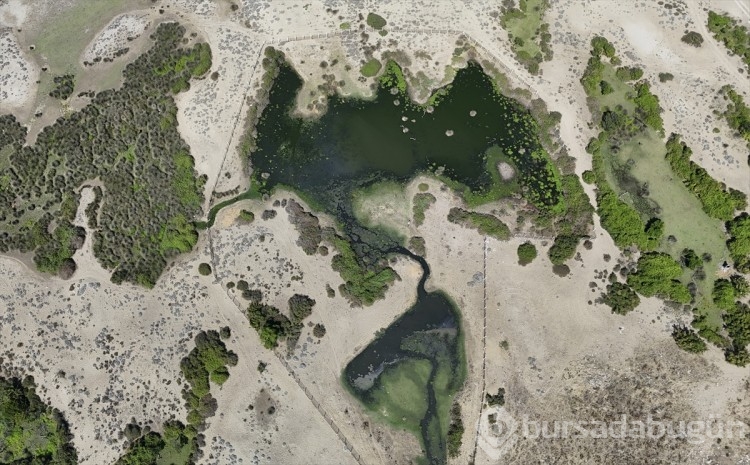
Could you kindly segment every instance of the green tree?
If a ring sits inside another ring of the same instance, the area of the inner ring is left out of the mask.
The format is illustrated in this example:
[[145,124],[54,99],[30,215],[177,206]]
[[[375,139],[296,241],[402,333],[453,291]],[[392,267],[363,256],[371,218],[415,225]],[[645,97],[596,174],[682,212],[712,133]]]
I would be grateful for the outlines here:
[[707,350],[707,345],[692,329],[679,325],[674,325],[673,328],[672,336],[679,348],[692,353],[700,353]]
[[611,307],[613,313],[624,315],[636,308],[640,303],[640,299],[635,291],[631,287],[626,284],[620,283],[615,281],[607,285],[607,292],[603,296],[603,302],[607,305]]
[[578,243],[579,239],[576,237],[568,235],[557,235],[553,244],[548,251],[548,255],[551,261],[555,265],[560,265],[574,256]]
[[637,261],[637,271],[628,275],[627,282],[635,291],[647,297],[656,296],[682,303],[691,302],[691,296],[686,286],[677,279],[682,275],[682,268],[672,257],[665,253],[649,252],[642,255]]
[[532,262],[537,256],[537,250],[534,244],[526,242],[519,245],[517,251],[518,258],[519,264],[524,266]]

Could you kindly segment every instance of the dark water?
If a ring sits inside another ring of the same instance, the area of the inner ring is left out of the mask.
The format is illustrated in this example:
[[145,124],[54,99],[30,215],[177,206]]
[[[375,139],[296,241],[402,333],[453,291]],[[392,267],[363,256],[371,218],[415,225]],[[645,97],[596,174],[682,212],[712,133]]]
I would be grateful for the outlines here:
[[[334,96],[329,98],[328,111],[317,120],[305,120],[291,115],[302,81],[291,67],[283,65],[270,93],[269,102],[257,126],[257,150],[252,156],[252,164],[257,173],[267,173],[266,187],[270,189],[277,184],[290,186],[306,193],[332,213],[341,208],[347,209],[352,191],[382,179],[406,181],[418,172],[443,167],[447,177],[468,187],[477,193],[491,188],[493,178],[487,168],[485,153],[490,147],[497,146],[513,157],[523,176],[527,172],[530,183],[535,173],[545,172],[546,161],[532,157],[531,153],[539,147],[535,125],[525,109],[516,102],[496,92],[492,82],[479,65],[472,64],[458,71],[452,84],[442,90],[443,96],[431,114],[425,108],[411,103],[406,93],[393,84],[381,84],[374,100],[370,101]],[[448,130],[454,131],[451,137],[445,136]]]
[[[428,409],[420,424],[421,434],[425,449],[426,458],[430,464],[444,464],[447,459],[445,440],[435,429],[439,429],[438,409],[442,408],[445,415],[450,406],[438,406],[433,383],[439,364],[449,365],[451,376],[449,391],[456,392],[464,382],[464,354],[461,345],[459,317],[458,311],[448,299],[440,292],[427,293],[424,284],[429,275],[429,267],[423,258],[412,254],[406,250],[400,251],[419,261],[423,269],[423,275],[419,283],[416,303],[351,361],[344,369],[344,380],[356,397],[365,404],[372,403],[372,394],[380,387],[379,376],[371,386],[363,389],[357,381],[373,373],[379,375],[386,366],[411,358],[426,359],[431,363],[431,372],[425,395],[428,402]],[[430,350],[414,351],[404,347],[405,340],[414,335],[427,336],[426,342],[430,344]],[[430,335],[424,332],[437,329],[449,330],[450,336]]]

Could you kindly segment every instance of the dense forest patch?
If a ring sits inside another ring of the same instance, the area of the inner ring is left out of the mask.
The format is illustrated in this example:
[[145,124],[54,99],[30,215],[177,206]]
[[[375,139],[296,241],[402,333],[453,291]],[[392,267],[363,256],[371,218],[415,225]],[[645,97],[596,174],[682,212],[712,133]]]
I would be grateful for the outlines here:
[[72,225],[78,203],[77,190],[88,180],[100,179],[104,186],[104,195],[96,202],[101,204],[94,234],[94,254],[104,267],[113,271],[112,280],[117,283],[126,281],[152,287],[172,256],[191,250],[198,236],[192,220],[201,212],[203,177],[197,178],[190,150],[177,131],[176,107],[172,95],[187,89],[192,78],[205,74],[212,64],[209,45],[198,43],[186,49],[182,46],[185,29],[177,23],[162,23],[152,35],[153,47],[124,69],[124,83],[120,89],[103,91],[81,110],[61,118],[41,131],[34,145],[24,146],[26,131],[11,115],[0,116],[0,153],[7,153],[8,163],[0,164],[0,252],[15,250],[35,253],[34,259],[41,271],[54,272],[69,268],[72,255],[82,243],[81,232]]

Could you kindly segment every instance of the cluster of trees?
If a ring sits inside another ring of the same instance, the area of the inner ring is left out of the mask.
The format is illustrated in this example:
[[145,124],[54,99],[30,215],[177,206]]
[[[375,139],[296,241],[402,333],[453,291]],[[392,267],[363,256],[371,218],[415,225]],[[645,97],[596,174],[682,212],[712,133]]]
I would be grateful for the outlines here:
[[49,93],[50,96],[61,100],[65,100],[73,93],[74,89],[74,75],[66,74],[67,75],[57,76],[53,77],[53,82],[55,85],[54,89]]
[[480,234],[492,236],[499,240],[508,240],[510,237],[510,230],[507,225],[493,215],[468,211],[454,206],[449,212],[447,219],[452,223],[457,224],[477,230]]
[[[95,232],[94,253],[104,267],[113,270],[113,282],[127,281],[152,287],[171,256],[191,249],[197,240],[197,233],[191,219],[201,212],[203,178],[197,178],[188,148],[176,128],[176,107],[172,94],[187,88],[190,79],[207,71],[210,66],[210,51],[204,43],[182,49],[185,28],[175,23],[163,23],[152,36],[153,47],[124,69],[124,84],[120,89],[102,91],[82,110],[63,117],[42,130],[33,146],[24,146],[13,117],[2,117],[0,134],[10,127],[10,134],[4,137],[4,147],[10,145],[10,165],[0,170],[0,222],[4,223],[0,237],[0,251],[17,250],[30,251],[47,244],[44,254],[52,258],[37,260],[50,268],[65,263],[68,231],[64,220],[69,217],[63,204],[86,180],[98,178],[104,183],[106,200],[102,202],[98,228]],[[51,219],[40,219],[39,211],[52,215]],[[53,230],[62,227],[58,234]]]
[[69,427],[61,412],[46,405],[36,393],[36,386],[32,377],[27,377],[22,380],[18,378],[0,378],[0,463],[11,464],[40,464],[73,465],[77,464],[77,453],[71,443],[72,437]]
[[662,133],[664,132],[660,106],[658,97],[651,93],[649,83],[642,81],[635,85],[636,94],[633,100],[636,106],[636,116],[640,118],[646,125]]
[[393,269],[379,262],[371,265],[364,264],[355,253],[347,240],[334,234],[330,240],[338,252],[332,259],[332,269],[339,273],[344,283],[339,287],[339,291],[353,306],[368,306],[385,296],[385,292],[398,276]]
[[691,301],[692,297],[687,287],[679,281],[682,271],[681,266],[669,254],[657,252],[649,252],[641,255],[637,263],[637,268],[635,272],[628,275],[627,282],[635,291],[646,297],[657,296],[669,300],[681,303],[687,303]]
[[587,147],[587,151],[592,154],[592,164],[596,187],[596,196],[599,214],[602,226],[610,235],[618,247],[623,248],[635,245],[642,251],[650,251],[657,247],[663,234],[663,222],[657,218],[653,218],[647,222],[642,221],[640,214],[633,207],[621,200],[609,184],[606,178],[603,157],[601,153],[603,143],[608,143],[607,132],[601,132],[599,137],[591,140]]
[[501,407],[505,405],[505,389],[501,387],[497,390],[497,394],[493,394],[487,393],[486,395],[486,399],[488,406],[492,407],[493,406],[501,406]]
[[551,262],[555,265],[561,265],[566,261],[572,258],[575,254],[579,242],[579,238],[574,236],[562,234],[556,237],[554,242],[548,251],[548,256]]
[[259,299],[252,301],[247,310],[246,314],[251,327],[257,331],[260,339],[265,348],[270,349],[277,347],[280,340],[287,339],[288,349],[293,349],[299,338],[303,325],[303,320],[311,315],[316,301],[305,295],[295,294],[288,301],[290,318],[280,312],[276,307],[264,304]]
[[716,40],[721,41],[730,52],[741,57],[750,71],[750,35],[746,26],[728,15],[722,15],[709,10],[707,26],[710,32],[712,32]]
[[705,169],[691,160],[692,151],[685,143],[680,140],[680,135],[672,134],[665,145],[667,149],[666,158],[669,162],[673,172],[682,180],[685,185],[700,201],[703,209],[709,216],[725,221],[732,219],[736,210],[744,210],[747,206],[746,195],[740,191],[731,188],[727,189],[726,186],[712,178]]
[[744,212],[726,223],[727,234],[731,237],[727,242],[727,246],[733,259],[735,268],[742,273],[750,273],[750,215]]
[[[727,108],[722,114],[731,128],[735,130],[748,142],[750,148],[750,108],[745,104],[741,95],[735,91],[732,87],[727,85],[722,87],[721,91],[725,97],[729,102]],[[747,162],[750,163],[750,155]]]
[[672,336],[679,348],[692,353],[701,353],[708,349],[704,340],[692,329],[682,325],[673,325],[673,329]]
[[212,330],[200,332],[195,338],[195,346],[181,362],[180,367],[187,384],[182,393],[188,410],[187,425],[177,421],[169,421],[164,423],[161,434],[150,430],[146,427],[143,431],[137,424],[128,424],[125,429],[125,435],[132,441],[127,451],[116,463],[116,465],[152,465],[158,463],[170,463],[174,465],[186,465],[195,463],[201,453],[200,447],[204,441],[202,433],[206,427],[206,420],[214,415],[218,407],[217,400],[210,394],[210,383],[223,384],[229,377],[228,367],[237,365],[238,358],[235,353],[227,349],[222,339],[227,339],[230,335],[229,327],[225,327],[219,332]]

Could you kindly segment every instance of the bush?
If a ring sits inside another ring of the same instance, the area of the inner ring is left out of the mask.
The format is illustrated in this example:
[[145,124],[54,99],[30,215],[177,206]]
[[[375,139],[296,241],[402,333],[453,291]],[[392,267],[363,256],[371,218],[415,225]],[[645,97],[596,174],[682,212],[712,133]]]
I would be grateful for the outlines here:
[[198,270],[201,275],[206,276],[210,275],[212,273],[212,269],[210,265],[209,264],[204,262],[199,264]]
[[738,298],[742,298],[750,293],[750,285],[746,279],[742,275],[735,274],[730,277],[730,281],[734,289],[735,296]]
[[695,31],[690,31],[681,37],[682,42],[695,47],[701,47],[704,40],[701,34]]
[[607,95],[613,92],[614,90],[610,84],[606,81],[603,80],[599,83],[600,87],[600,91],[601,95]]
[[647,297],[655,296],[681,303],[688,303],[692,298],[686,286],[677,279],[683,274],[680,266],[672,257],[665,253],[650,252],[642,255],[638,260],[636,272],[629,274],[626,282],[637,292]]
[[750,215],[744,212],[726,223],[727,232],[731,238],[727,241],[727,246],[735,263],[735,267],[739,269],[750,261]]
[[341,294],[347,298],[351,304],[359,306],[364,305],[368,306],[382,298],[390,285],[398,276],[394,270],[389,267],[378,265],[368,267],[361,264],[357,258],[348,241],[338,236],[334,236],[332,240],[334,246],[339,253],[333,257],[331,264],[334,271],[339,273],[344,282],[340,287]]
[[585,183],[589,184],[593,184],[595,181],[595,176],[594,172],[590,170],[587,170],[582,173],[582,178]]
[[519,245],[517,251],[518,259],[519,259],[518,263],[523,266],[524,266],[532,262],[537,256],[537,250],[534,244],[528,242]]
[[248,223],[250,223],[254,221],[255,217],[253,212],[248,210],[242,209],[238,217],[241,221]]
[[691,353],[701,353],[707,350],[707,345],[692,329],[679,325],[673,325],[672,337],[680,348]]
[[639,79],[643,76],[643,70],[639,68],[635,67],[619,67],[616,71],[617,78],[624,82],[631,81],[635,81]]
[[314,326],[313,331],[313,335],[318,338],[320,338],[324,337],[326,333],[326,329],[324,325],[319,323],[318,323]]
[[750,342],[750,307],[743,303],[737,302],[733,302],[731,306],[727,306],[724,316],[724,325],[735,347],[746,347]]
[[661,83],[664,83],[670,81],[674,79],[674,75],[670,73],[666,72],[667,73],[659,73],[658,76]]
[[635,291],[631,287],[626,284],[617,282],[613,282],[607,285],[607,292],[603,296],[603,302],[611,308],[613,313],[624,315],[635,309],[640,304],[640,299]]
[[750,70],[750,35],[747,30],[746,26],[728,15],[721,15],[709,10],[707,25],[708,29],[718,41],[722,42],[728,50],[741,57]]
[[447,219],[452,223],[459,224],[476,230],[481,234],[491,236],[499,240],[508,240],[510,237],[510,229],[500,220],[493,215],[467,211],[453,206],[449,212]]

